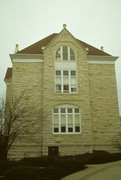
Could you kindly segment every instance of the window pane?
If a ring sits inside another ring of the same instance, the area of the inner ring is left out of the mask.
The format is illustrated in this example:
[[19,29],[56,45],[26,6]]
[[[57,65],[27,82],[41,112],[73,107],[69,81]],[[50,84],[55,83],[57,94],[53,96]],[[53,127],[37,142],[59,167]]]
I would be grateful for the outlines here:
[[56,85],[56,90],[61,90],[61,85]]
[[64,53],[63,54],[63,60],[68,60],[68,54]]
[[75,113],[79,113],[79,108],[75,108]]
[[75,132],[80,132],[80,126],[76,126],[75,128]]
[[67,46],[63,46],[63,60],[68,60],[68,47]]
[[79,115],[80,114],[75,114],[75,124],[80,124]]
[[[72,114],[68,114],[68,132],[73,132],[73,115]],[[71,108],[70,107],[70,109],[71,109]]]
[[54,132],[59,132],[59,128],[58,127],[54,127]]
[[59,109],[58,108],[54,108],[54,113],[58,113],[59,111]]
[[54,114],[54,126],[59,124],[59,115]]
[[75,60],[75,55],[71,55],[70,58],[70,60]]
[[56,84],[61,84],[61,77],[56,77]]
[[[59,132],[59,114],[54,114],[54,132]],[[57,112],[58,110],[58,108],[54,108],[54,112]]]
[[65,113],[65,108],[61,108],[61,113]]
[[61,94],[61,85],[56,85],[56,92],[60,92]]
[[63,83],[65,84],[69,84],[69,77],[68,76],[64,76],[63,79]]
[[76,88],[71,88],[71,92],[76,92]]
[[75,60],[75,55],[74,51],[70,48],[70,60]]
[[61,132],[66,132],[66,127],[65,126],[61,126]]
[[75,76],[76,75],[76,71],[71,71],[71,76]]
[[68,75],[68,71],[66,70],[64,70],[63,73],[63,75]]
[[69,85],[64,85],[63,88],[66,92],[67,91],[69,90]]
[[73,128],[71,127],[69,127],[68,130],[68,132],[73,132]]
[[72,108],[68,108],[68,113],[72,113]]
[[61,71],[60,70],[56,70],[56,75],[61,75]]
[[76,83],[76,77],[71,77],[71,85],[75,85]]
[[68,47],[67,46],[63,46],[63,52],[66,53],[68,52]]
[[65,115],[61,115],[61,125],[65,125],[66,123],[66,115],[64,114]]
[[68,114],[68,125],[71,124],[69,125],[73,125],[73,118],[72,114]]
[[56,60],[61,60],[61,52],[60,48],[59,48],[56,53]]

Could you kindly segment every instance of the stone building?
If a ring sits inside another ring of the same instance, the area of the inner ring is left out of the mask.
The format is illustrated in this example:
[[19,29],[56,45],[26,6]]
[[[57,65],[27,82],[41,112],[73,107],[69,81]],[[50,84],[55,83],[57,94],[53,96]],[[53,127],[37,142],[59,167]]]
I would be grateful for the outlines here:
[[[29,134],[25,134],[23,141],[18,141],[14,143],[9,153],[11,158],[33,157],[47,155],[71,155],[80,154],[97,150],[115,151],[113,144],[113,138],[117,135],[120,130],[120,122],[119,118],[117,94],[115,72],[115,62],[118,57],[115,57],[84,42],[75,38],[67,29],[65,24],[61,32],[52,34],[45,38],[20,51],[16,48],[16,52],[10,55],[13,67],[8,69],[6,75],[5,80],[7,87],[7,96],[18,96],[25,89],[25,93],[23,101],[23,108],[27,109],[22,116],[25,122],[32,123],[32,125],[28,126]],[[33,139],[32,141],[28,140],[28,136]]]

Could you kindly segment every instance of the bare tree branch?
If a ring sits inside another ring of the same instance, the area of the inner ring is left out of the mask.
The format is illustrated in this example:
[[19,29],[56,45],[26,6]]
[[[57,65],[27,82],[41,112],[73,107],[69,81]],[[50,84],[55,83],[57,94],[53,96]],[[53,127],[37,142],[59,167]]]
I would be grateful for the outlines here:
[[22,93],[19,97],[12,99],[14,98],[10,98],[6,100],[6,102],[3,100],[1,100],[0,105],[0,158],[3,158],[3,156],[6,156],[7,159],[7,154],[12,145],[18,136],[20,132],[22,123],[21,124],[22,118],[22,114],[20,109],[21,107],[22,99],[24,95],[24,93]]

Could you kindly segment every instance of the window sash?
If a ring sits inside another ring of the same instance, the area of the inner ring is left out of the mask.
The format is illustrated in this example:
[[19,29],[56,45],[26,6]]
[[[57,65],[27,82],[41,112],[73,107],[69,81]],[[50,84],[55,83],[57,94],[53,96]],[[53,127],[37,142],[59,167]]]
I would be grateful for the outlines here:
[[73,50],[73,49],[68,46],[62,46],[56,51],[56,55],[55,56],[57,61],[70,61],[75,60],[75,54]]
[[55,77],[56,84],[55,82],[56,86],[56,92],[59,93],[76,93],[77,90],[76,85],[77,87],[76,83],[77,85],[76,80],[76,70],[56,70],[56,79]]
[[80,133],[80,117],[79,108],[75,108],[69,107],[67,108],[54,108],[54,125],[53,127],[54,133]]

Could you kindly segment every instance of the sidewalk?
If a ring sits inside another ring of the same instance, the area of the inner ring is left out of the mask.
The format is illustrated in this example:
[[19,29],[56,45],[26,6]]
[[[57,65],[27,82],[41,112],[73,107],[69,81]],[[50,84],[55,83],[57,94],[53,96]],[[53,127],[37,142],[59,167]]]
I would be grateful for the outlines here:
[[89,176],[96,173],[96,172],[100,172],[102,170],[106,168],[120,164],[121,166],[121,161],[117,161],[115,162],[107,163],[103,164],[89,165],[87,165],[88,168],[77,172],[68,176],[65,177],[60,180],[83,180]]

